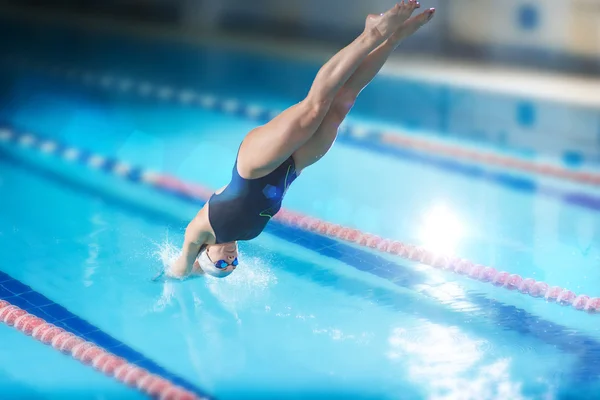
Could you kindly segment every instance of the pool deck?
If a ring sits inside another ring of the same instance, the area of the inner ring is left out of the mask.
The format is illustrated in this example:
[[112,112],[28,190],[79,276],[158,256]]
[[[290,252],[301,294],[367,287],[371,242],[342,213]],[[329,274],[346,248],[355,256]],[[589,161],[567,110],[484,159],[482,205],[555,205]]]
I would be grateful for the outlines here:
[[[383,68],[382,73],[411,79],[511,95],[522,96],[528,98],[569,104],[575,106],[600,109],[600,74],[596,77],[563,74],[532,69],[494,65],[487,65],[444,58],[407,56],[403,56],[400,49]],[[78,15],[76,19],[70,14],[63,12],[34,11],[0,5],[0,14],[10,18],[45,23],[66,24],[86,29],[116,33],[122,33],[154,40],[167,40],[196,45],[208,45],[249,50],[282,57],[322,63],[334,54],[337,48],[319,43],[303,41],[270,39],[263,37],[236,35],[224,32],[201,33],[182,28],[173,28],[94,17]]]

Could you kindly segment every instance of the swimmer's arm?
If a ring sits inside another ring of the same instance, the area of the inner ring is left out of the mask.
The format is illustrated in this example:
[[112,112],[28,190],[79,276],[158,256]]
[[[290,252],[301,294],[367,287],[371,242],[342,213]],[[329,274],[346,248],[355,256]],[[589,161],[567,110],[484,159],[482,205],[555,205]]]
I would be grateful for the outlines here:
[[194,264],[201,250],[205,247],[208,237],[208,233],[204,228],[201,218],[196,218],[187,226],[181,255],[175,263],[170,267],[170,275],[179,278],[183,278],[191,274],[194,268]]

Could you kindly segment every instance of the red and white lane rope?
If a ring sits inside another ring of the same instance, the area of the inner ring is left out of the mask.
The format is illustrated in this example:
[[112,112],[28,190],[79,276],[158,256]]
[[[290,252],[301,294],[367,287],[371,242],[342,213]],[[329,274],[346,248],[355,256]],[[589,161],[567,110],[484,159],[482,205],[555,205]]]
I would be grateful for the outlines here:
[[0,300],[0,321],[41,342],[51,346],[62,353],[70,355],[75,359],[113,378],[154,398],[165,400],[197,400],[201,398],[163,378],[153,374],[87,341],[61,328],[47,322],[4,300]]
[[600,185],[600,173],[589,171],[578,171],[572,170],[553,164],[541,162],[535,162],[512,156],[498,154],[441,143],[421,138],[412,137],[394,132],[389,133],[383,132],[381,140],[384,143],[404,148],[408,148],[420,151],[449,157],[453,159],[458,159],[527,172],[559,179],[568,180],[594,186]]
[[[429,249],[395,240],[387,239],[355,229],[335,224],[282,208],[272,219],[283,224],[327,236],[420,263],[442,270],[466,276],[479,281],[484,282],[538,298],[542,297],[549,301],[591,313],[600,313],[600,298],[576,293],[570,290],[557,286],[550,287],[547,283],[479,264],[462,258],[453,258],[442,256]],[[185,182],[175,177],[138,168],[134,168],[121,161],[85,151],[50,140],[43,140],[30,133],[19,133],[9,129],[0,129],[0,143],[14,144],[24,149],[34,150],[48,155],[52,154],[69,162],[76,162],[84,165],[91,169],[102,170],[109,174],[137,183],[153,186],[166,192],[180,194],[206,202],[213,191],[209,188],[193,183]]]
[[[283,224],[341,240],[423,264],[442,270],[454,273],[533,297],[540,298],[566,306],[571,306],[577,310],[593,313],[600,313],[600,298],[583,294],[579,295],[570,290],[557,286],[550,287],[547,283],[496,269],[496,268],[482,265],[460,257],[449,257],[438,254],[432,250],[395,240],[387,239],[352,228],[346,227],[282,208],[273,219]],[[213,191],[199,185],[186,183],[174,177],[162,175],[157,181],[157,185],[194,196],[205,201]]]
[[592,298],[587,295],[577,295],[573,291],[556,286],[550,287],[547,283],[530,278],[524,278],[518,274],[511,274],[505,271],[500,271],[493,267],[481,265],[463,258],[442,256],[429,249],[395,240],[385,239],[378,236],[311,217],[287,210],[283,210],[274,217],[279,222],[302,229],[307,230],[390,254],[446,271],[451,272],[484,282],[538,298],[542,297],[549,301],[574,307],[575,309],[594,313],[600,312],[600,297]]

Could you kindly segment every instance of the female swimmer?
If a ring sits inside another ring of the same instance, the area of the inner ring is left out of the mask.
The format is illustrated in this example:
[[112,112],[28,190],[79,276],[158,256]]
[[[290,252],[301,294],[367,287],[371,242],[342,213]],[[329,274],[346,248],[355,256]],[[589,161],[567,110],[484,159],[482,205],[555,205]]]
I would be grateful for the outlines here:
[[212,196],[187,227],[181,255],[166,272],[168,276],[182,278],[192,273],[206,273],[216,277],[226,277],[236,268],[238,253],[237,242],[241,240],[251,240],[259,235],[269,221],[279,210],[286,191],[302,170],[320,160],[334,143],[340,125],[352,107],[358,95],[372,80],[401,41],[414,33],[433,18],[435,10],[429,9],[419,15],[411,16],[420,5],[418,1],[410,0],[396,5],[384,14],[367,16],[364,31],[351,43],[335,55],[319,70],[305,99],[284,111],[266,124],[250,131],[240,144],[230,183]]

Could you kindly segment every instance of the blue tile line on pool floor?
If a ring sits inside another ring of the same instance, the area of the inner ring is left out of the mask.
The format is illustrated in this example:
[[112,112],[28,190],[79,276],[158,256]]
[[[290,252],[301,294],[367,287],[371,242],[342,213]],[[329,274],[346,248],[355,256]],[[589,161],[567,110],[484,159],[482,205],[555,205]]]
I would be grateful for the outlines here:
[[186,380],[168,371],[150,359],[81,318],[71,312],[59,304],[53,301],[2,271],[0,271],[0,300],[4,300],[47,322],[52,324],[76,335],[87,341],[91,342],[113,354],[152,373],[168,380],[202,397],[208,398],[207,393]]
[[[386,135],[383,130],[371,128],[367,129],[360,129],[346,122],[340,128],[337,142],[350,146],[389,156],[394,158],[416,163],[421,163],[445,171],[477,179],[516,191],[533,194],[537,194],[558,200],[566,204],[596,211],[600,211],[600,197],[582,192],[570,192],[537,183],[534,179],[525,176],[497,171],[479,166],[476,162],[461,161],[450,157],[430,154],[421,151],[404,148],[386,143],[384,139]],[[241,102],[233,99],[224,99],[210,95],[203,95],[204,101],[195,101],[194,105],[204,109],[265,123],[269,122],[279,111]],[[190,90],[179,90],[167,85],[160,86],[142,82],[139,86],[146,85],[148,98],[158,101],[167,101],[174,98],[179,98],[178,104],[184,105],[189,104],[189,97],[196,91]],[[103,86],[102,82],[118,82],[118,78],[89,73],[84,75],[84,82],[92,85],[87,88],[104,91],[111,86]],[[48,68],[40,67],[55,73],[62,68]],[[134,80],[123,78],[121,80],[126,80],[135,88]],[[181,100],[184,93],[188,95],[188,101]],[[169,93],[167,97],[161,97],[160,93]],[[150,96],[154,92],[158,94],[154,97]]]
[[[570,371],[570,378],[579,383],[589,383],[600,379],[600,370],[597,365],[600,358],[600,344],[592,337],[575,333],[570,339],[564,338],[571,333],[564,326],[542,319],[510,305],[502,304],[483,295],[472,293],[469,301],[476,299],[480,309],[462,312],[490,319],[489,310],[501,320],[497,326],[514,331],[524,336],[530,335],[550,345],[554,345],[565,352],[574,354],[578,357],[574,367]],[[294,264],[292,272],[300,276],[315,280],[324,285],[336,288],[353,296],[375,300],[378,305],[389,307],[396,311],[403,313],[409,313],[416,317],[421,317],[437,323],[455,325],[457,321],[449,321],[441,316],[435,305],[419,302],[416,298],[405,293],[399,293],[383,287],[373,287],[358,278],[336,274],[330,271],[320,269],[307,262]],[[562,339],[558,341],[552,336],[560,333]],[[532,333],[530,327],[535,327]],[[368,291],[369,295],[365,296]]]
[[[500,327],[534,337],[543,342],[554,346],[578,358],[577,367],[572,369],[571,375],[574,380],[581,383],[600,378],[600,342],[590,336],[576,332],[572,329],[534,315],[522,309],[487,298],[484,294],[472,293],[454,301],[467,302],[478,306],[483,317],[491,319]],[[374,275],[392,282],[396,285],[419,293],[435,301],[439,301],[435,296],[435,288],[426,289],[421,287],[424,282],[423,275],[400,264],[386,259],[381,256],[318,234],[285,225],[276,221],[271,221],[266,231],[280,238],[342,262],[354,268]],[[152,208],[119,197],[76,181],[15,157],[0,150],[0,155],[20,165],[60,184],[67,185],[79,191],[113,201],[120,206],[125,205],[128,210],[141,214],[156,223],[155,217],[165,222],[182,223],[179,219],[166,212],[159,213]],[[194,197],[160,187],[153,187],[159,192],[169,194],[200,207],[204,203]],[[130,174],[125,176],[128,181],[140,184],[141,170],[133,168]],[[363,297],[366,295],[350,287],[353,294]],[[385,303],[387,295],[383,295],[381,299]],[[446,311],[460,312],[456,310],[445,309]]]

